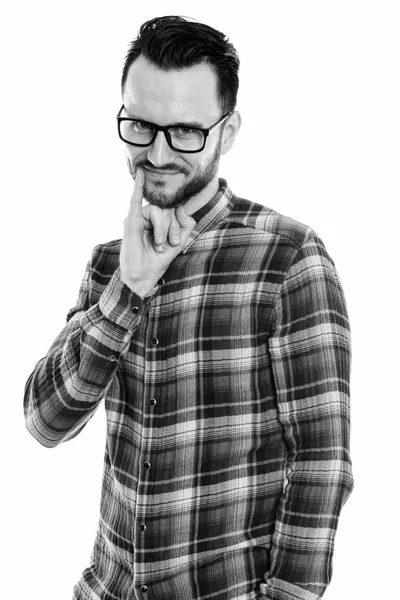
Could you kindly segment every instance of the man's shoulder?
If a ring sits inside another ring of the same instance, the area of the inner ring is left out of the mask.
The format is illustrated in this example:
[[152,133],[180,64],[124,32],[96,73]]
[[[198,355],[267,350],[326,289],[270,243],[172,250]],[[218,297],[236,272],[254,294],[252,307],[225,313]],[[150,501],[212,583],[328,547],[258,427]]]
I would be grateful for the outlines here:
[[317,235],[313,229],[307,225],[288,216],[284,215],[273,209],[256,202],[236,196],[233,197],[232,209],[228,218],[230,222],[238,224],[238,226],[251,228],[260,233],[264,233],[268,236],[276,236],[282,238],[283,241],[290,242],[299,248],[310,238]]

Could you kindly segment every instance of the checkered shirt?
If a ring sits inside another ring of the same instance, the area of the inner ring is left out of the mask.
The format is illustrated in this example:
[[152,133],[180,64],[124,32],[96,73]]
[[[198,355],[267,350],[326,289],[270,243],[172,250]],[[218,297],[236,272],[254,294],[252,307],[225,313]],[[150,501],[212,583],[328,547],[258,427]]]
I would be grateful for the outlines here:
[[261,205],[235,196],[222,178],[217,195],[193,215],[197,223],[183,251],[176,257],[150,295],[142,300],[121,279],[119,260],[121,239],[95,247],[82,282],[76,306],[69,311],[65,327],[35,367],[26,384],[24,406],[28,430],[43,446],[52,447],[74,437],[82,430],[102,402],[106,408],[107,432],[99,522],[90,562],[73,591],[76,600],[319,600],[331,578],[333,545],[340,511],[353,486],[349,447],[349,403],[350,331],[345,301],[336,268],[320,238],[312,229]]

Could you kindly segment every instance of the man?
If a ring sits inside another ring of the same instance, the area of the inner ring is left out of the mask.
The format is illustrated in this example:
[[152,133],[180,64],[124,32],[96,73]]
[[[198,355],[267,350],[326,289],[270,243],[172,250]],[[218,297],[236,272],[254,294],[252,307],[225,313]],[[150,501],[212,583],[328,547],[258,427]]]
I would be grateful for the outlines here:
[[87,267],[76,306],[68,313],[66,326],[34,370],[26,385],[25,408],[28,431],[48,448],[77,436],[104,398],[107,417],[107,438],[99,525],[90,564],[73,590],[75,600],[136,599],[188,600],[319,599],[330,581],[333,543],[340,511],[353,486],[349,453],[349,326],[344,298],[335,267],[321,240],[312,229],[259,204],[236,197],[218,174],[220,156],[230,150],[240,127],[240,114],[235,110],[239,62],[236,52],[224,35],[207,26],[177,17],[164,17],[145,22],[127,54],[122,79],[122,105],[116,121],[135,185],[122,239],[95,247]]

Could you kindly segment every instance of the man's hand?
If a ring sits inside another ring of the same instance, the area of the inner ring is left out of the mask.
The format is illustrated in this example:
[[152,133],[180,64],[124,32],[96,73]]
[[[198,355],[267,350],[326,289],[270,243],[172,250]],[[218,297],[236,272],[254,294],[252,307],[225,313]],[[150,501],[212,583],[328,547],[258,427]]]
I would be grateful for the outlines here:
[[124,222],[124,229],[120,255],[121,276],[123,281],[136,293],[143,298],[148,295],[174,258],[178,255],[185,246],[190,234],[196,223],[194,219],[187,215],[182,205],[176,209],[164,209],[154,206],[146,206],[142,209],[144,177],[144,171],[138,168],[128,216]]

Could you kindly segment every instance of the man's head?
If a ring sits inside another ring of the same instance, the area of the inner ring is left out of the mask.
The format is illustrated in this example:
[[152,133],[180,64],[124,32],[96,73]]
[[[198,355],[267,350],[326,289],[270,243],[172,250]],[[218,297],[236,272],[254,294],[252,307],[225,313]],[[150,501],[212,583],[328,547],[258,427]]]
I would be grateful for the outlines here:
[[[235,50],[223,34],[206,25],[188,21],[180,17],[160,17],[142,24],[138,37],[131,43],[125,62],[121,82],[122,86],[123,106],[119,117],[130,117],[136,121],[120,121],[120,133],[125,141],[125,150],[130,171],[134,178],[138,166],[145,169],[145,197],[150,203],[171,207],[184,203],[191,197],[215,191],[220,155],[227,152],[232,145],[240,126],[240,116],[235,110],[238,87],[239,60]],[[151,124],[161,127],[176,125],[174,129],[165,132],[156,130]],[[131,145],[128,140],[136,144],[142,141],[150,145]],[[199,152],[193,152],[205,143],[204,149]],[[204,134],[196,129],[211,130]]]

